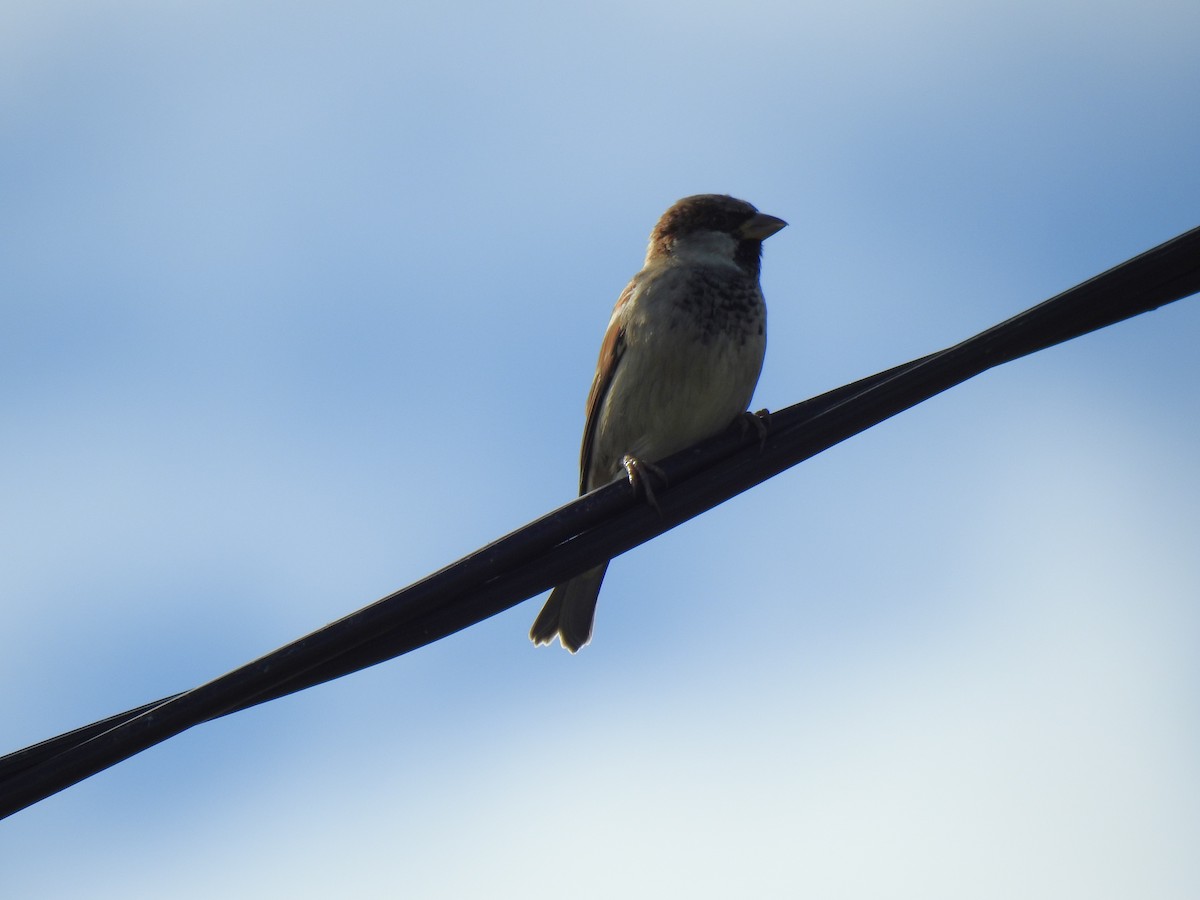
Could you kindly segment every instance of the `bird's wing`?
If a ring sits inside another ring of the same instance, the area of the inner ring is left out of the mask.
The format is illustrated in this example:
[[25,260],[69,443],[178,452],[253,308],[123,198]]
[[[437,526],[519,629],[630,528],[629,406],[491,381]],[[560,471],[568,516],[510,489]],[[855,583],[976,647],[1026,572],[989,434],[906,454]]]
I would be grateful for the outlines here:
[[625,323],[624,308],[634,294],[637,284],[636,278],[624,290],[615,305],[609,325],[602,342],[596,372],[587,401],[586,421],[581,450],[580,475],[580,494],[586,493],[593,452],[593,446],[601,409],[625,350]]

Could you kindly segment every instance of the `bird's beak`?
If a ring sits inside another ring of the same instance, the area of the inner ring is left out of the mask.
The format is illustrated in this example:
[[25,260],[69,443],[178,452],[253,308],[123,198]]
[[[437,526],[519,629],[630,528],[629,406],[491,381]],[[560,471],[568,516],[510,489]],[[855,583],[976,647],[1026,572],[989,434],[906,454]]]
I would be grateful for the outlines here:
[[764,240],[788,225],[784,220],[764,213],[758,213],[738,228],[738,235],[743,239]]

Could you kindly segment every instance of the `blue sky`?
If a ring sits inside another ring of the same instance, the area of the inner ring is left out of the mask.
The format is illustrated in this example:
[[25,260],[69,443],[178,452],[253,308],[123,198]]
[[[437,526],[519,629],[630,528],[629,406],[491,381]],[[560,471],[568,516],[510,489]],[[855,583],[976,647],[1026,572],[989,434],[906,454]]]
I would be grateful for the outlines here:
[[[0,588],[8,618],[0,637],[0,750],[7,751],[214,677],[412,581],[571,498],[587,387],[612,302],[639,264],[653,220],[680,195],[731,192],[792,223],[765,248],[770,347],[755,405],[775,408],[948,345],[1200,223],[1197,8],[1193,2],[904,4],[643,3],[569,4],[10,3],[0,15],[0,435]],[[1200,303],[1192,299],[989,373],[858,437],[616,561],[604,586],[594,644],[575,657],[526,642],[539,599],[401,660],[181,735],[0,824],[0,885],[8,896],[488,896],[1189,897],[1200,889],[1200,681],[1195,652],[1200,596],[1197,361]]]

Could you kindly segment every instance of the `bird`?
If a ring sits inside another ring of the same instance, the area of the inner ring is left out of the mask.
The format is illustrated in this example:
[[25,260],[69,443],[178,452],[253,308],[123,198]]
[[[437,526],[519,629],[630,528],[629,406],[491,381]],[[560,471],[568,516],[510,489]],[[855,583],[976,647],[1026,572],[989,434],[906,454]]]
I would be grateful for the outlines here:
[[[618,297],[601,345],[596,372],[588,396],[580,462],[580,495],[585,494],[625,475],[635,490],[644,489],[648,501],[656,505],[648,474],[661,474],[654,463],[724,430],[747,412],[763,365],[766,342],[766,309],[760,285],[762,242],[788,225],[784,220],[758,211],[752,204],[727,195],[702,194],[682,198],[665,211],[651,232],[643,266]],[[554,588],[529,632],[534,645],[551,644],[556,637],[572,655],[591,640],[596,605],[608,560]]]

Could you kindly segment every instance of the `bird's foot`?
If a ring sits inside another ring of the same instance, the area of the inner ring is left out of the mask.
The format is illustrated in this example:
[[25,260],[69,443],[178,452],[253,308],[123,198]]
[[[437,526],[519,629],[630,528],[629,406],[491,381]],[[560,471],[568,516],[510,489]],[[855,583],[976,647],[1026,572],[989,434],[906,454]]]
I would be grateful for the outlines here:
[[627,454],[622,457],[622,464],[627,473],[629,482],[635,493],[641,491],[650,505],[661,514],[661,510],[655,496],[651,483],[651,475],[660,480],[663,487],[668,486],[668,480],[664,471],[656,465],[639,459],[631,455]]
[[756,431],[759,439],[760,450],[764,448],[769,433],[770,423],[770,412],[765,408],[754,413],[748,411],[741,414],[736,421],[739,427],[739,433],[743,436],[751,427]]

